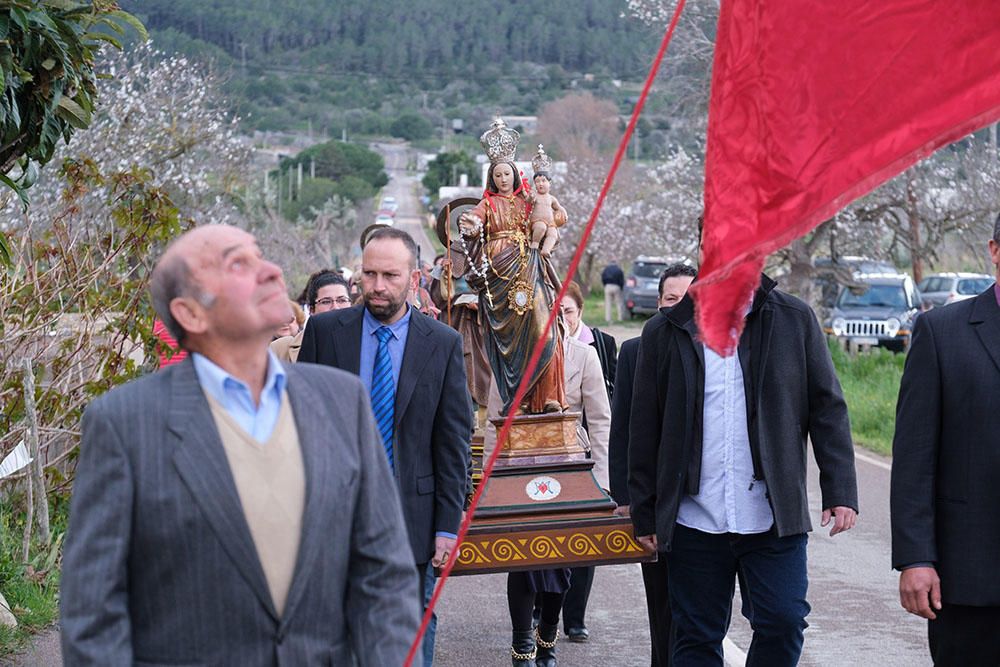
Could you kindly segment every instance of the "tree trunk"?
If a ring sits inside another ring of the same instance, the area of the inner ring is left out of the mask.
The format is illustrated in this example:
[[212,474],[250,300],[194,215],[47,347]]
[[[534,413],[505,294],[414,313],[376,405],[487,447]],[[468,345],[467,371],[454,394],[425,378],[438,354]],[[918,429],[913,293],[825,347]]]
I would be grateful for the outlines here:
[[809,244],[803,237],[792,242],[788,248],[790,265],[789,272],[783,280],[783,288],[815,308],[814,298],[813,281],[814,268]]
[[909,226],[909,245],[913,278],[916,283],[920,283],[923,278],[923,261],[920,234],[920,218],[917,209],[917,195],[915,191],[913,179],[907,181],[907,214]]
[[33,370],[31,360],[25,357],[22,362],[26,418],[28,427],[26,433],[27,443],[32,461],[29,465],[29,509],[25,535],[26,539],[25,554],[27,550],[27,543],[30,539],[32,507],[34,512],[34,519],[37,524],[40,540],[48,546],[51,540],[47,499],[40,452],[38,417],[34,397],[35,390]]

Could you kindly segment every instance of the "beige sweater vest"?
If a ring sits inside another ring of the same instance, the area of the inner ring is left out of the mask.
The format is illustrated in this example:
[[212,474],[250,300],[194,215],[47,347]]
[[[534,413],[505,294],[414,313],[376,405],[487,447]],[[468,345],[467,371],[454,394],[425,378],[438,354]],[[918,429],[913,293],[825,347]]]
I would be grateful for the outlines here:
[[274,430],[266,442],[261,443],[244,431],[217,401],[207,397],[221,438],[243,510],[277,613],[282,615],[295,569],[300,540],[305,497],[305,476],[297,430],[288,397],[285,392]]

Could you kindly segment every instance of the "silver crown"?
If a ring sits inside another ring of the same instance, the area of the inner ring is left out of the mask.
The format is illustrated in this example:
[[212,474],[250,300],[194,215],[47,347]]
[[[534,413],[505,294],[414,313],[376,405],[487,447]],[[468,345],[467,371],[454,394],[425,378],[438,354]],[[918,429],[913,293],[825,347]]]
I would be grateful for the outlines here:
[[491,163],[514,162],[516,154],[517,145],[521,134],[513,129],[508,127],[498,115],[492,123],[491,128],[481,135],[480,141]]
[[551,174],[553,163],[550,157],[545,152],[542,144],[538,144],[538,151],[533,158],[531,163],[534,174],[544,173]]

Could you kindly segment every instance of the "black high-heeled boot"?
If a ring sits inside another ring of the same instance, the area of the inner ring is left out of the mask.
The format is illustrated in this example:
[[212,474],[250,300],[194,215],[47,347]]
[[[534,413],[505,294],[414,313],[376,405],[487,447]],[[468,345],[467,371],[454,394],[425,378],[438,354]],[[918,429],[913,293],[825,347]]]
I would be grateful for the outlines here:
[[536,647],[532,630],[525,630],[523,631],[513,630],[512,635],[511,658],[512,656],[512,667],[537,667],[536,661],[537,647]]
[[537,643],[537,650],[536,667],[557,667],[556,652],[556,644],[558,637],[558,625],[551,625],[541,622],[536,629],[535,639]]

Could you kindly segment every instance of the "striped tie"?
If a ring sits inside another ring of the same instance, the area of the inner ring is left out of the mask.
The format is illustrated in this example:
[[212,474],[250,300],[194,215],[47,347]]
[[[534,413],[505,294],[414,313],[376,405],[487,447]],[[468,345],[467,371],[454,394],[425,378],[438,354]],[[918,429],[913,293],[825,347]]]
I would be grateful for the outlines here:
[[394,468],[393,446],[395,389],[393,381],[392,365],[388,347],[388,342],[393,333],[388,327],[382,326],[375,333],[379,341],[374,363],[371,388],[371,402],[376,424],[382,437],[390,468]]

